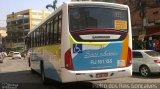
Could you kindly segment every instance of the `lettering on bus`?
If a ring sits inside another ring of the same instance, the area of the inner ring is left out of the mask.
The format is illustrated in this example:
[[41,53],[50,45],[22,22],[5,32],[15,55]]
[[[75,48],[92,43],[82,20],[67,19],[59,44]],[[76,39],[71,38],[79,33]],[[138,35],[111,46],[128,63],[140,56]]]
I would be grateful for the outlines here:
[[116,56],[117,54],[118,53],[110,52],[105,51],[100,53],[100,52],[95,53],[88,51],[87,51],[84,56],[84,58],[94,58],[99,57],[112,56]]
[[106,38],[110,38],[110,36],[92,36],[92,39],[97,39]]
[[90,64],[105,64],[112,63],[112,59],[105,59],[103,60],[92,60],[91,59]]

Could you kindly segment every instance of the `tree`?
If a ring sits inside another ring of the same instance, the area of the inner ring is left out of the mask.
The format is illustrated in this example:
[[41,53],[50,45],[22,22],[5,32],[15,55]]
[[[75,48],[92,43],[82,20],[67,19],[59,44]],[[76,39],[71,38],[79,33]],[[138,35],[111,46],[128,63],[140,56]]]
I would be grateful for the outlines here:
[[54,4],[50,4],[46,5],[47,10],[49,7],[50,7],[55,10],[56,8],[57,10],[56,3],[57,5],[57,0],[54,0],[53,3]]

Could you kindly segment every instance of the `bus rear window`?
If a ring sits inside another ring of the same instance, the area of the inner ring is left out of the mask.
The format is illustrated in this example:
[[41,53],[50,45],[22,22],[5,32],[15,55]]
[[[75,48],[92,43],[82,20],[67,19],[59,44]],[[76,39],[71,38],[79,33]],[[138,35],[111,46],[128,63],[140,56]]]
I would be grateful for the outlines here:
[[104,6],[88,6],[84,7],[78,6],[72,6],[74,7],[69,7],[69,20],[70,32],[73,38],[78,41],[92,42],[103,41],[119,41],[124,39],[125,38],[128,31],[128,13],[127,9],[123,10],[119,9],[107,8]]
[[107,8],[99,7],[70,7],[69,11],[70,25],[70,32],[78,31],[82,30],[91,29],[112,29],[110,28],[117,30],[125,31],[125,33],[128,29],[128,15],[127,10],[123,10]]

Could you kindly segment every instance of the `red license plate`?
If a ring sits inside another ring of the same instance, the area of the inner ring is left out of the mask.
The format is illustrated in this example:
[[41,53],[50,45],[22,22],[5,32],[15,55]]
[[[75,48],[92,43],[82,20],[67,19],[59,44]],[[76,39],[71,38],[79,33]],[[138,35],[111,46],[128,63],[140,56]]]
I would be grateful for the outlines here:
[[97,75],[96,73],[96,78],[98,78],[107,77],[108,75],[108,73],[98,73]]

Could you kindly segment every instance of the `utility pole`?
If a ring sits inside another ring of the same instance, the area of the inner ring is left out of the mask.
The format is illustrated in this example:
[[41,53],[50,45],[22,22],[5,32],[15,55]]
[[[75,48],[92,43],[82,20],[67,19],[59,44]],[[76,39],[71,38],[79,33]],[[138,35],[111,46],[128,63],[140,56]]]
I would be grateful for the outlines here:
[[145,26],[144,22],[145,24],[145,19],[146,7],[146,0],[139,0],[139,6],[140,8],[139,15],[141,19],[142,27],[141,26],[142,29],[140,33],[139,34],[139,38],[142,42],[143,41],[146,33]]

